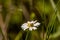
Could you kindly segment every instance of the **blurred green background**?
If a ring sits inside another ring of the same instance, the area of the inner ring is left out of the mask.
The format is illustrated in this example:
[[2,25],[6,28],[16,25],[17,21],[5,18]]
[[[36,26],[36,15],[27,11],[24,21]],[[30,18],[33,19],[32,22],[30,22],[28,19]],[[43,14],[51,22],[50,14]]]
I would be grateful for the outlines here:
[[[8,19],[9,18],[10,18],[9,21],[7,29],[7,35],[9,39],[10,40],[25,40],[27,33],[27,31],[23,31],[21,27],[22,24],[28,21],[35,20],[36,20],[42,24],[37,28],[38,29],[34,31],[34,30],[29,33],[28,38],[27,40],[60,40],[60,0],[0,0],[0,14],[2,14],[2,18],[4,23],[6,19],[8,21],[6,17],[9,13]],[[1,28],[0,27],[0,32],[1,36],[0,34],[0,39],[1,40],[1,38],[5,38],[2,36],[4,36]],[[2,5],[2,9],[1,7]]]

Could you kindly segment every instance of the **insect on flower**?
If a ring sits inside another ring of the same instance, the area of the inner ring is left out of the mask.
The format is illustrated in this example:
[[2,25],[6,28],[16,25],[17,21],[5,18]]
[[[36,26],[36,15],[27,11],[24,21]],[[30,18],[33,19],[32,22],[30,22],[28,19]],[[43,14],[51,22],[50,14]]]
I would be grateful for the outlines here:
[[29,29],[30,31],[34,30],[38,29],[36,28],[41,24],[39,22],[35,21],[29,21],[26,23],[22,24],[21,28],[24,30]]

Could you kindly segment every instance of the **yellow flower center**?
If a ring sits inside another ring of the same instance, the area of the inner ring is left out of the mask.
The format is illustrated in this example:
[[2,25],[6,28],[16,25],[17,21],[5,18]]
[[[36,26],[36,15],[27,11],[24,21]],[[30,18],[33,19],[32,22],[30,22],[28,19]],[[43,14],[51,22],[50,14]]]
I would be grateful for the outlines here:
[[28,23],[28,27],[33,27],[35,25],[32,23]]

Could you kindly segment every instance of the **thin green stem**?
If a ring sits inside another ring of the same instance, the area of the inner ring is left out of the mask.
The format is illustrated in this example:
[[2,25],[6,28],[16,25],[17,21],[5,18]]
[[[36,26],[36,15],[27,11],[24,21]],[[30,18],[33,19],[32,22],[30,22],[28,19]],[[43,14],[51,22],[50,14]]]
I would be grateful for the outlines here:
[[[50,0],[50,2],[55,12],[51,19],[47,29],[46,36],[47,34],[46,39],[47,40],[49,40],[50,33],[52,30],[52,28],[54,24],[56,18],[57,10],[56,6],[53,0]],[[50,25],[51,27],[50,32],[49,29]],[[54,20],[53,18],[54,16]],[[51,23],[52,21],[52,25]]]
[[30,32],[31,31],[28,31],[26,36],[25,40],[29,40],[28,39]]
[[[43,36],[43,40],[45,40],[44,35],[44,26],[46,26],[46,17],[44,12],[43,17],[44,15],[44,23],[45,23],[43,27],[42,26]],[[45,1],[45,0],[43,0],[43,7],[45,13]]]

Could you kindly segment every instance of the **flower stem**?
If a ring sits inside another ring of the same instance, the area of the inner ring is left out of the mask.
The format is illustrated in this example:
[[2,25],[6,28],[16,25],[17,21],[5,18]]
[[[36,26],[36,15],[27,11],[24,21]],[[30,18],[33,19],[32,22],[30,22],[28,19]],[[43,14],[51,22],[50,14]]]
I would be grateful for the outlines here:
[[26,36],[25,40],[28,40],[30,32],[31,31],[28,31]]

